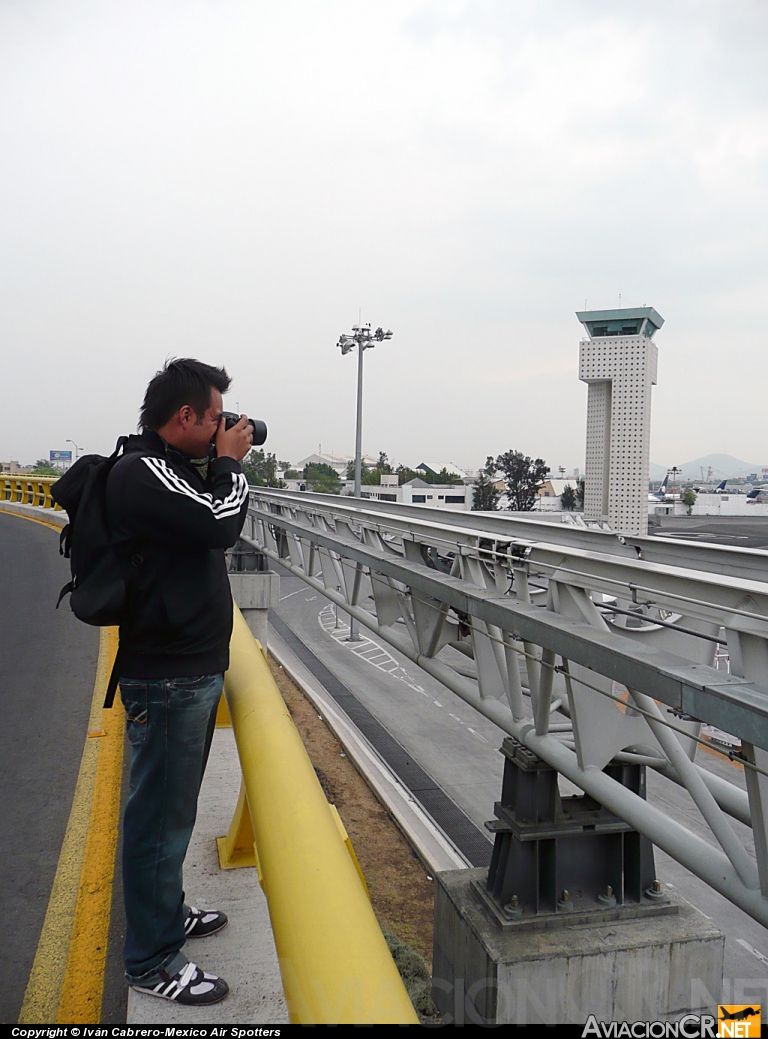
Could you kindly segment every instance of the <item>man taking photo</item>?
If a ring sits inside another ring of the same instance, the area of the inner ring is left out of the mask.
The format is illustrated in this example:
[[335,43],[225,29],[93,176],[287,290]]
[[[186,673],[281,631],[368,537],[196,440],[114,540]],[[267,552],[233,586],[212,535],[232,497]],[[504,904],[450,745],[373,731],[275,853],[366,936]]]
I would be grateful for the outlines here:
[[118,673],[131,747],[130,790],[124,817],[122,866],[127,928],[124,953],[126,977],[133,989],[188,1005],[209,1005],[226,997],[227,982],[189,962],[182,949],[187,939],[204,937],[224,928],[228,917],[216,910],[202,911],[184,903],[182,868],[196,816],[198,796],[208,756],[229,653],[232,624],[232,603],[224,551],[235,544],[242,528],[248,506],[248,485],[239,463],[252,447],[252,428],[244,414],[233,428],[225,429],[222,398],[231,381],[225,370],[191,359],[170,360],[148,385],[141,413],[141,434],[130,437],[107,482],[107,517],[116,552],[131,563],[126,621],[121,624]]

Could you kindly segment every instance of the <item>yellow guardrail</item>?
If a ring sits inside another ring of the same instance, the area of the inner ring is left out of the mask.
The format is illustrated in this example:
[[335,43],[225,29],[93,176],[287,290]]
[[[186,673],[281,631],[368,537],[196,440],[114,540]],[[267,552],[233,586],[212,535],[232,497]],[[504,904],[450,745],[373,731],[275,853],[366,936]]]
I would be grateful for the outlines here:
[[235,606],[229,670],[226,675],[225,693],[237,745],[246,792],[230,831],[232,845],[237,835],[251,839],[244,813],[249,807],[260,881],[267,898],[290,1019],[299,1024],[333,1024],[418,1023],[418,1019],[380,929],[356,865],[291,718],[265,660],[240,611]]
[[39,476],[33,476],[28,474],[14,475],[2,474],[0,478],[0,501],[8,501],[49,508],[61,511],[61,507],[52,500],[50,492],[51,486],[59,477]]

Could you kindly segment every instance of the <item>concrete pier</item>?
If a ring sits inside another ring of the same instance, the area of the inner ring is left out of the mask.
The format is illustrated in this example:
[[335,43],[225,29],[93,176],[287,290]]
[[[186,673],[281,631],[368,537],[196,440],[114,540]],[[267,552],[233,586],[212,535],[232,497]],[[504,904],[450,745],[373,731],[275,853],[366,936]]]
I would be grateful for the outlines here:
[[433,997],[446,1024],[583,1024],[591,1014],[604,1021],[664,1020],[677,1018],[688,1012],[714,1012],[720,999],[723,971],[724,936],[704,915],[678,896],[668,893],[669,900],[677,905],[677,913],[633,919],[610,920],[585,924],[558,918],[543,928],[502,932],[480,901],[473,885],[485,883],[485,868],[442,872],[436,878]]

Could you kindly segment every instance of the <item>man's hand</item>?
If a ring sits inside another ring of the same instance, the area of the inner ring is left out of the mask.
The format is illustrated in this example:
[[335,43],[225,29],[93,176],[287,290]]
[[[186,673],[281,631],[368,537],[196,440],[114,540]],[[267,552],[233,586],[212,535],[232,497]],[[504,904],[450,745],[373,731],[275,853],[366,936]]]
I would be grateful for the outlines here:
[[216,451],[218,457],[230,457],[240,462],[251,449],[253,429],[249,423],[247,415],[242,414],[238,423],[229,429],[225,428],[226,422],[225,417],[221,418],[215,440]]

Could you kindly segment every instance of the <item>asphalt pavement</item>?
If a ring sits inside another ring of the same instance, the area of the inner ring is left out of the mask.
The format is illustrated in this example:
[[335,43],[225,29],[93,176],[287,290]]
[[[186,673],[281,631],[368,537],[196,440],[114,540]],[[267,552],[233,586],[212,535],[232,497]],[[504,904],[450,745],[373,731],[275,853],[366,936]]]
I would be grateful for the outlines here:
[[744,548],[768,548],[768,517],[732,516],[728,517],[706,516],[702,517],[692,516],[658,517],[659,525],[649,526],[649,533],[654,536],[671,540],[683,539]]
[[365,641],[361,646],[348,641],[348,618],[339,609],[337,625],[335,608],[320,593],[280,567],[281,588],[280,603],[273,613],[298,635],[304,644],[328,667],[436,783],[468,819],[485,837],[484,822],[493,818],[493,804],[500,797],[503,760],[499,750],[503,736],[500,730],[449,690],[381,640],[360,627]]
[[93,693],[100,632],[78,622],[66,605],[55,610],[59,589],[69,578],[68,562],[58,555],[58,534],[47,526],[0,512],[0,693],[4,715],[0,727],[0,830],[4,848],[0,860],[0,917],[5,935],[0,947],[0,1022],[16,1022],[38,942],[72,802]]

